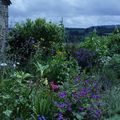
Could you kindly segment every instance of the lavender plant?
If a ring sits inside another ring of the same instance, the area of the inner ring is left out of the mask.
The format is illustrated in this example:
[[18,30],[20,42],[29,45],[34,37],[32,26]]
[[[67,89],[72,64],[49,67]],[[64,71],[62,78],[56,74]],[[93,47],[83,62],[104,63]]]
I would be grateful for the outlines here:
[[[95,52],[90,51],[86,49],[81,48],[77,50],[73,53],[73,55],[76,59],[77,60],[79,65],[83,68],[87,68],[85,67],[90,68],[95,64],[95,59],[96,55]],[[93,61],[94,61],[94,62],[93,63]]]

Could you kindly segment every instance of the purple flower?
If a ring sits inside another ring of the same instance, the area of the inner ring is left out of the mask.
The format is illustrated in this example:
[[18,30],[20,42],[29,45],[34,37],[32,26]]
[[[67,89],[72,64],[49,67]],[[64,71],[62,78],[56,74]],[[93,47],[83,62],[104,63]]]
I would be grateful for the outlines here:
[[83,97],[87,96],[88,91],[86,90],[88,89],[83,88],[80,93],[80,96]]
[[101,96],[97,95],[92,95],[89,97],[97,100],[101,98]]
[[94,110],[93,107],[89,107],[88,109],[89,111],[93,111]]
[[79,107],[79,110],[80,112],[84,110],[84,108],[83,107]]
[[42,114],[42,117],[39,115],[37,116],[38,120],[46,120],[44,116]]
[[78,98],[80,96],[76,93],[78,92],[72,92],[72,96],[75,98]]
[[60,99],[61,98],[65,98],[67,96],[67,92],[65,91],[61,92],[59,94]]
[[55,102],[55,105],[59,108],[63,108],[67,106],[67,104],[65,103],[59,103]]
[[77,76],[75,79],[75,81],[79,81],[80,80],[80,76]]
[[60,113],[59,112],[57,120],[64,120],[63,115],[64,114]]
[[65,103],[69,106],[71,106],[73,104],[70,102]]
[[42,120],[43,119],[39,116],[41,115],[36,116],[38,117],[38,120]]
[[85,80],[85,83],[88,84],[90,83],[89,80]]
[[46,120],[44,116],[42,114],[42,120]]
[[96,117],[100,117],[101,113],[101,110],[96,110],[95,113]]
[[72,108],[68,107],[67,109],[68,111],[72,111]]

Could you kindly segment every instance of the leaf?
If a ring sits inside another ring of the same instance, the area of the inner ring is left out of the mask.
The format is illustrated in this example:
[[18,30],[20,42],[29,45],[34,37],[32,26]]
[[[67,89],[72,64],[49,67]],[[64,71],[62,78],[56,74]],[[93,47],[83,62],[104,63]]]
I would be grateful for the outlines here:
[[11,110],[7,110],[3,112],[7,117],[11,117],[10,116],[12,112]]
[[79,120],[82,120],[84,115],[85,115],[85,112],[78,113],[74,112],[73,111],[73,115]]
[[5,95],[1,97],[3,97],[3,99],[8,99],[12,97],[9,95]]
[[44,72],[47,68],[48,69],[49,66],[47,65],[44,66],[42,65],[37,61],[37,63],[35,63],[35,65],[37,69],[38,73],[39,71],[42,78],[44,74]]

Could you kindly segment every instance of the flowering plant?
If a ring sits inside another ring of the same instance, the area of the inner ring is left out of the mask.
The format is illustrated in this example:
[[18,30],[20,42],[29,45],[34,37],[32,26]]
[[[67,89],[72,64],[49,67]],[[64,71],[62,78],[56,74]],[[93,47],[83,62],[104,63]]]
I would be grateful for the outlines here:
[[61,116],[66,119],[70,119],[74,118],[81,119],[79,118],[88,119],[94,118],[95,119],[101,118],[102,111],[101,110],[101,96],[99,95],[99,91],[97,89],[97,82],[89,80],[81,80],[79,76],[75,79],[75,80],[68,84],[69,83],[65,83],[61,89],[61,90],[58,94],[59,100],[54,103],[57,108],[59,112],[58,114],[58,118],[62,117]]

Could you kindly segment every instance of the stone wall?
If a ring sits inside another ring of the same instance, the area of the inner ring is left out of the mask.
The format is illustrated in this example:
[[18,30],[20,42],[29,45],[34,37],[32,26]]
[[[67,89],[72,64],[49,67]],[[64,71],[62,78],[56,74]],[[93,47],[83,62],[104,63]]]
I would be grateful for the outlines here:
[[2,58],[3,59],[4,59],[3,55],[4,57],[5,46],[6,48],[6,43],[8,35],[7,30],[8,32],[7,28],[8,30],[8,5],[4,5],[2,1],[3,0],[0,0],[0,62]]

